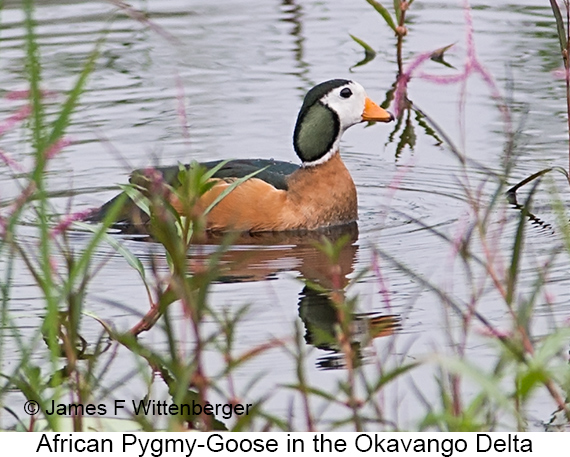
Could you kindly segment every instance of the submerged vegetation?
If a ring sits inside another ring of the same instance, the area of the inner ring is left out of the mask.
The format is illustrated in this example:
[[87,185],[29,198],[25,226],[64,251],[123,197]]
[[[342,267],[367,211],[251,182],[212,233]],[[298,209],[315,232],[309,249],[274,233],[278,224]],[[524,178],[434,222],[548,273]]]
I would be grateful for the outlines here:
[[[395,110],[398,122],[387,142],[394,143],[397,162],[405,148],[415,149],[415,121],[436,144],[444,144],[459,168],[458,179],[467,216],[449,232],[410,214],[398,215],[442,247],[447,277],[440,281],[404,262],[379,239],[367,269],[354,271],[358,233],[355,225],[311,233],[212,236],[204,230],[204,214],[193,210],[197,199],[209,189],[214,171],[195,166],[179,169],[180,188],[174,189],[149,168],[144,185],[128,185],[100,225],[85,224],[86,211],[58,215],[52,205],[46,169],[68,144],[72,121],[105,49],[106,33],[94,47],[59,107],[42,74],[42,48],[38,41],[33,0],[23,1],[27,90],[7,93],[4,97],[22,105],[0,123],[0,138],[21,125],[33,160],[27,169],[0,148],[0,157],[18,187],[18,196],[0,203],[1,323],[0,327],[0,404],[12,419],[5,421],[20,430],[149,430],[166,429],[235,430],[398,430],[410,428],[391,414],[390,387],[404,379],[422,414],[413,427],[418,430],[477,431],[536,428],[529,413],[536,398],[548,398],[556,412],[557,425],[566,428],[570,413],[566,400],[570,387],[567,353],[570,328],[553,319],[547,333],[536,325],[536,308],[551,305],[547,286],[550,268],[559,257],[570,255],[570,234],[563,196],[549,193],[556,220],[550,222],[561,242],[536,258],[526,254],[529,220],[537,221],[531,206],[541,178],[555,167],[537,172],[509,189],[517,159],[520,130],[516,128],[511,99],[503,97],[492,76],[477,57],[470,9],[465,1],[466,59],[456,70],[443,57],[450,44],[407,57],[404,51],[411,9],[422,2],[394,0],[392,14],[381,2],[366,0],[396,34],[396,78],[383,106]],[[501,117],[505,140],[499,168],[482,163],[452,143],[447,131],[409,99],[416,78],[442,85],[461,85],[460,117],[464,116],[465,84],[474,75],[481,78]],[[298,320],[288,334],[262,340],[258,339],[244,352],[237,343],[253,305],[219,309],[210,300],[219,284],[268,278],[281,270],[267,266],[287,260],[291,246],[298,247],[303,288],[298,302]],[[405,314],[391,308],[392,293],[384,280],[386,268],[395,268],[424,293],[435,296],[446,328],[447,350],[429,349],[420,358],[394,348],[405,327]],[[104,303],[137,320],[129,329],[88,309],[89,286],[107,266],[109,246],[137,275],[147,301],[133,304],[126,295]],[[264,378],[256,374],[236,388],[244,367],[265,356],[287,360],[294,368],[293,381],[274,387],[292,392],[291,403],[281,416],[271,410],[272,393],[256,393]],[[134,200],[152,238],[143,237],[160,255],[141,260],[111,228],[127,195]],[[24,272],[46,307],[41,318],[25,328],[13,307],[17,270]],[[558,26],[570,114],[568,19],[553,0],[553,23]],[[354,286],[370,275],[379,289],[383,311],[365,312]],[[340,380],[332,391],[313,382],[307,373],[312,346],[327,352],[315,362],[322,375],[336,369]],[[173,41],[172,36],[135,9],[116,1],[119,11]],[[430,398],[410,374],[429,367],[438,396]],[[230,249],[233,244],[246,247],[268,271],[255,272],[241,253]],[[125,384],[133,384],[135,412],[115,393]],[[469,347],[483,341],[490,355],[483,361],[468,358]],[[442,61],[451,74],[433,75],[421,71],[428,61]],[[376,53],[360,36],[352,38],[364,48],[367,57],[352,68],[369,65]],[[161,417],[149,411],[168,405],[187,405]],[[489,301],[502,304],[502,317],[487,315]],[[169,202],[174,192],[188,217],[181,217]],[[19,406],[25,401],[42,414],[23,414]],[[517,191],[532,182],[522,204],[516,201]],[[71,424],[52,411],[60,404]],[[120,377],[112,373],[125,360],[132,360],[132,367],[119,367]],[[383,354],[373,349],[380,337],[385,342]],[[507,209],[507,193],[521,211]],[[455,270],[461,270],[461,292],[457,292]],[[18,363],[5,363],[10,353],[18,353]],[[20,232],[32,228],[32,241]],[[120,405],[121,414],[105,414]],[[473,169],[484,181],[473,182]],[[389,192],[399,192],[396,178]],[[208,363],[216,359],[217,371]]]

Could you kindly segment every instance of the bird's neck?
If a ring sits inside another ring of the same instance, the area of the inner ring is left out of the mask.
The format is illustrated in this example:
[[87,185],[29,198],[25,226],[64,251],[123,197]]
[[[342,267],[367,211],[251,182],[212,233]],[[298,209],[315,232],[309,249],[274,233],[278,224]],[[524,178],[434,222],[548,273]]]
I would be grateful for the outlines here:
[[304,167],[309,167],[321,164],[327,162],[339,149],[341,133],[340,121],[338,115],[327,106],[319,102],[317,102],[299,114],[294,133],[293,141],[295,150],[302,162]]

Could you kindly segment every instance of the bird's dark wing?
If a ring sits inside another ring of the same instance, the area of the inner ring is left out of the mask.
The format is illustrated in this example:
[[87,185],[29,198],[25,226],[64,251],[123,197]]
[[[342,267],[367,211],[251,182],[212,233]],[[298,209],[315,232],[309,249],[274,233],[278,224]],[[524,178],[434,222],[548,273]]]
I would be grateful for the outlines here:
[[[299,165],[287,162],[277,161],[270,159],[240,159],[229,161],[212,176],[215,178],[241,178],[249,175],[259,170],[264,170],[255,175],[255,178],[260,179],[270,184],[278,189],[287,190],[287,176],[299,169]],[[179,166],[157,167],[156,170],[163,175],[165,181],[174,186],[177,184],[177,178],[179,170]],[[199,164],[209,170],[221,164],[223,160],[213,161],[201,163]],[[134,176],[139,173],[143,173],[143,170],[137,170],[131,175]],[[186,164],[186,169],[190,166]]]

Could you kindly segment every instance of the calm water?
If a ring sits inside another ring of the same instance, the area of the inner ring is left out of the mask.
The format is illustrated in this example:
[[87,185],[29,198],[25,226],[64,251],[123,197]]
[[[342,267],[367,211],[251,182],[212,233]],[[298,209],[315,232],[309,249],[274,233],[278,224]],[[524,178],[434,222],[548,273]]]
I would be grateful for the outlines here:
[[[228,158],[270,158],[295,161],[290,138],[304,93],[317,82],[338,77],[353,78],[365,86],[370,97],[381,103],[397,75],[393,34],[366,2],[229,0],[203,1],[162,0],[136,3],[171,37],[164,37],[119,14],[106,2],[40,1],[37,12],[45,88],[58,94],[69,88],[103,30],[109,28],[104,50],[68,134],[74,142],[51,163],[48,177],[56,213],[98,206],[117,192],[110,187],[126,182],[130,169],[151,165]],[[398,152],[399,132],[389,141],[394,125],[355,126],[345,134],[341,152],[358,188],[360,223],[341,259],[342,273],[350,277],[370,266],[377,247],[459,298],[467,299],[471,285],[459,263],[455,264],[452,247],[425,228],[430,226],[453,238],[459,236],[473,218],[463,185],[479,195],[484,206],[497,184],[474,165],[463,169],[451,152],[415,122],[415,145]],[[527,113],[521,132],[512,183],[546,166],[567,164],[566,118],[563,82],[551,75],[561,64],[553,19],[547,1],[529,0],[512,3],[503,0],[491,2],[472,1],[476,44],[479,59],[494,76],[501,90],[511,81],[515,124]],[[330,326],[327,315],[306,292],[300,278],[325,281],[328,275],[322,258],[307,239],[280,238],[242,241],[225,260],[248,258],[212,288],[212,305],[233,310],[249,303],[250,310],[238,334],[235,352],[240,354],[272,337],[291,339],[294,324]],[[377,339],[364,352],[374,362],[364,368],[374,374],[380,364],[388,368],[435,351],[448,353],[449,333],[459,334],[461,328],[433,293],[389,262],[381,261],[378,271],[366,273],[347,293],[359,296],[362,311],[398,316],[401,329],[393,336]],[[464,115],[460,111],[460,87],[414,79],[410,85],[409,97],[436,121],[468,157],[500,173],[505,141],[505,126],[484,82],[477,75],[468,81]],[[140,279],[112,249],[102,247],[96,258],[107,261],[89,288],[88,309],[121,329],[129,329],[140,317],[116,303],[144,314],[149,306]],[[457,68],[462,68],[466,47],[462,1],[448,0],[414,2],[405,56],[407,62],[421,52],[456,43],[446,59]],[[293,401],[294,423],[303,427],[300,399],[288,390],[274,387],[296,381],[294,361],[277,348],[256,358],[237,373],[235,390],[249,401],[271,393],[266,409],[284,417]],[[388,419],[411,428],[425,412],[413,385],[428,398],[438,397],[430,363],[386,388],[380,401]],[[0,88],[3,92],[24,89],[22,16],[18,2],[8,1],[0,17]],[[537,332],[543,334],[570,317],[567,256],[556,257],[547,279],[549,296],[538,309]],[[22,265],[15,275],[11,307],[23,332],[34,329],[44,312],[43,302]],[[113,388],[113,398],[138,399],[146,392],[143,379],[129,380],[138,368],[131,355],[121,350],[104,384]],[[535,270],[561,241],[553,231],[530,227],[520,293],[532,285]],[[308,346],[308,382],[336,393],[345,371],[321,369],[335,363],[336,357],[330,350]],[[489,228],[501,234],[494,248],[506,262],[519,213],[499,207]],[[478,309],[499,328],[509,323],[508,309],[489,285]],[[31,159],[21,129],[2,137],[0,147],[26,165]],[[166,265],[160,246],[131,239],[122,241],[148,265],[153,254]],[[485,368],[493,352],[475,335],[467,344],[470,361]],[[541,396],[532,405],[533,429],[548,420],[556,405]],[[7,201],[19,192],[10,170],[3,166],[0,170],[0,200]],[[364,54],[348,33],[368,41],[378,52],[375,61],[348,71]],[[546,198],[538,199],[538,215],[549,224],[556,221]],[[159,330],[145,333],[141,339],[157,348],[167,345]],[[322,424],[345,416],[347,411],[332,407],[325,411]],[[423,69],[429,73],[452,74],[456,71],[430,62]],[[86,317],[84,337],[94,339],[101,329]],[[0,103],[0,118],[5,118],[19,106],[15,101]],[[180,331],[182,346],[189,352],[193,345],[181,319]],[[212,353],[206,364],[213,375],[219,371],[221,361]],[[22,226],[20,234],[33,247],[36,238],[33,229]],[[185,137],[179,102],[183,96],[189,135]],[[70,238],[79,249],[89,238],[78,231]],[[20,412],[23,397],[15,393],[6,398]],[[262,374],[262,382],[245,395],[250,380]],[[3,360],[7,371],[18,359]],[[157,386],[157,397],[167,395]]]

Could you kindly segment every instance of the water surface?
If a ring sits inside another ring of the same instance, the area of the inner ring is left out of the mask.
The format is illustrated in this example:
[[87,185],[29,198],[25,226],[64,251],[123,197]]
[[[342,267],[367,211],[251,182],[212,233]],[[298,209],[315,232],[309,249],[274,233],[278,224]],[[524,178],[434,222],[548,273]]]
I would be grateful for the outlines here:
[[[54,93],[53,107],[72,84],[96,41],[108,30],[102,54],[68,133],[73,142],[50,164],[48,176],[54,212],[61,214],[97,206],[117,193],[111,187],[127,181],[130,170],[151,165],[230,158],[271,158],[295,161],[291,138],[297,111],[308,88],[330,78],[353,78],[365,86],[370,97],[381,103],[396,78],[394,35],[366,2],[278,1],[164,1],[136,3],[166,35],[162,35],[114,10],[107,2],[41,1],[36,9],[45,88]],[[376,248],[382,250],[424,278],[465,300],[472,284],[458,263],[451,244],[434,235],[432,227],[453,239],[461,235],[474,217],[465,186],[486,205],[499,185],[488,172],[473,164],[463,167],[445,145],[415,122],[415,145],[398,150],[399,133],[389,140],[394,125],[355,126],[343,136],[342,156],[358,187],[360,222],[341,258],[341,272],[348,280],[372,265]],[[566,118],[563,82],[551,75],[561,64],[551,9],[540,0],[512,3],[503,0],[494,2],[472,1],[477,57],[493,75],[499,88],[512,99],[514,125],[520,132],[512,183],[544,167],[567,164]],[[274,337],[291,341],[294,327],[332,326],[327,305],[307,291],[301,279],[328,281],[326,262],[309,239],[281,237],[241,240],[224,261],[241,260],[212,287],[211,302],[219,310],[251,305],[237,336],[236,353],[244,352]],[[422,283],[389,262],[380,259],[378,268],[364,274],[346,293],[359,296],[360,311],[392,316],[400,329],[392,336],[380,337],[363,350],[372,362],[364,367],[372,377],[380,367],[416,360],[431,352],[449,352],[449,335],[460,331],[460,323]],[[460,150],[492,172],[501,173],[507,129],[485,82],[476,76],[467,81],[464,112],[460,106],[461,85],[441,85],[414,78],[408,96],[444,129]],[[87,309],[121,329],[129,329],[149,307],[139,276],[110,248],[101,247],[95,259],[105,262],[89,289]],[[420,53],[456,43],[446,59],[459,70],[464,65],[466,29],[461,1],[444,0],[437,2],[415,2],[410,13],[410,32],[404,45],[407,63]],[[234,380],[237,395],[252,400],[268,395],[267,410],[284,417],[292,406],[294,426],[303,428],[300,400],[291,390],[274,388],[297,380],[294,361],[279,349],[267,351],[242,368]],[[387,387],[379,400],[388,421],[411,429],[425,412],[415,389],[419,388],[427,399],[438,395],[429,363]],[[6,2],[0,17],[0,87],[4,93],[25,88],[22,13],[17,2]],[[549,294],[537,311],[540,335],[569,318],[567,256],[556,257],[547,277]],[[44,302],[23,265],[17,264],[10,307],[23,331],[32,331],[44,314]],[[306,367],[309,382],[335,394],[346,371],[330,368],[339,360],[331,348],[307,345]],[[103,382],[113,389],[113,398],[138,399],[146,392],[132,355],[120,350],[112,369]],[[530,225],[521,285],[530,288],[537,267],[561,241],[553,231]],[[498,231],[497,252],[507,262],[519,214],[503,204],[496,209],[490,229]],[[493,287],[487,287],[479,310],[498,327],[509,322],[507,308]],[[152,256],[166,270],[164,254],[156,243],[118,237],[150,268]],[[4,136],[0,147],[24,164],[29,164],[31,152],[21,129]],[[491,350],[476,336],[468,345],[468,358],[483,367],[490,366]],[[18,193],[18,184],[4,166],[0,168],[1,200],[8,201]],[[542,396],[534,402],[531,415],[538,429],[556,407]],[[372,62],[350,70],[364,55],[349,33],[365,40],[379,52]],[[322,426],[348,414],[341,406],[329,407],[320,419]],[[167,345],[160,331],[149,332],[141,338],[158,349]],[[553,225],[556,221],[545,193],[538,216]],[[181,344],[186,352],[193,346],[179,308]],[[101,331],[97,323],[86,319],[84,337],[94,339]],[[36,241],[34,228],[23,226],[19,233],[32,247]],[[213,352],[206,363],[214,375],[224,362]],[[456,73],[430,61],[423,70],[437,74]],[[16,101],[0,105],[0,117],[5,118],[19,106]],[[77,249],[85,245],[89,236],[78,232],[69,238]],[[7,400],[14,409],[21,408],[24,398],[14,392]],[[3,360],[6,371],[19,358],[16,352]],[[248,392],[249,381],[261,375],[263,380]]]

